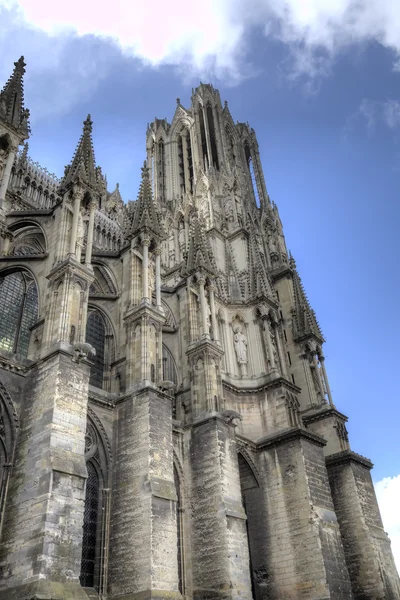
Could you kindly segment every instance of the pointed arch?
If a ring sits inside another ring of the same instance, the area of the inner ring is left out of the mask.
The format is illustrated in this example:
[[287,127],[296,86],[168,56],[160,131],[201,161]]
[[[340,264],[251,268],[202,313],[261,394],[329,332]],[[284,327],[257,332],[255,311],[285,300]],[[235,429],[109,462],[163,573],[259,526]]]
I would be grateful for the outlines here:
[[108,484],[110,475],[111,453],[111,446],[103,426],[94,411],[89,406],[88,411],[85,444],[85,454],[88,476],[86,483],[85,496],[80,580],[82,587],[95,588],[100,594],[104,591],[106,584],[105,578],[106,564],[103,549],[108,545],[108,538],[106,528],[106,524],[109,517],[109,503]]
[[19,425],[19,420],[12,400],[4,385],[0,381],[0,537],[1,534],[4,510],[6,500],[10,470],[13,464],[15,447]]
[[38,288],[36,281],[31,272],[23,268],[14,267],[0,271],[0,305],[2,308],[2,317],[0,320],[0,349],[15,354],[19,354],[24,357],[28,356],[31,334],[31,328],[37,321],[39,313],[39,301]]
[[86,342],[92,345],[96,351],[96,355],[91,359],[92,364],[89,383],[92,386],[110,391],[110,368],[115,359],[115,354],[116,340],[113,326],[111,321],[104,311],[95,305],[89,304],[86,331]]

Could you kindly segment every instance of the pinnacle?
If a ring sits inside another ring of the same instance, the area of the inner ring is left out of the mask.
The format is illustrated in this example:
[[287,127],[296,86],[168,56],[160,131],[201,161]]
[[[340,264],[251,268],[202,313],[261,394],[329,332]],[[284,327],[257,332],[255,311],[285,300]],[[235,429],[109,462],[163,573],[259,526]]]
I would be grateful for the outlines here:
[[24,104],[23,78],[26,64],[22,55],[14,64],[14,68],[13,72],[0,93],[0,120],[12,127],[25,139],[29,136],[29,110],[25,109]]
[[158,241],[166,238],[165,232],[161,224],[160,218],[153,200],[149,169],[145,160],[141,169],[142,174],[141,177],[142,178],[137,201],[136,202],[135,211],[132,226],[131,234],[136,235],[143,232],[150,234]]
[[95,159],[92,136],[93,126],[90,113],[83,123],[83,131],[74,154],[72,161],[66,172],[63,182],[63,188],[78,180],[82,183],[85,183],[93,188],[97,188],[102,177],[100,168],[95,166]]

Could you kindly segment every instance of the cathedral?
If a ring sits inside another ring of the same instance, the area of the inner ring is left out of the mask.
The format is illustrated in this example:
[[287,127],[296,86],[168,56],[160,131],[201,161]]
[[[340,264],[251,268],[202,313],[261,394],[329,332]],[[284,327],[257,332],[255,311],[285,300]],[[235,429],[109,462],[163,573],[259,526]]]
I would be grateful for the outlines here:
[[185,107],[178,98],[172,120],[156,119],[147,128],[138,200],[124,203],[118,186],[109,191],[103,170],[95,161],[95,127],[88,115],[71,160],[60,179],[29,157],[29,110],[24,106],[23,81],[26,66],[21,56],[0,93],[0,600],[400,600],[400,585],[388,537],[384,530],[370,473],[373,463],[351,449],[340,399],[332,396],[323,350],[324,336],[305,292],[294,258],[288,252],[278,209],[268,196],[256,135],[248,123],[235,123],[227,105],[211,84],[199,84]]

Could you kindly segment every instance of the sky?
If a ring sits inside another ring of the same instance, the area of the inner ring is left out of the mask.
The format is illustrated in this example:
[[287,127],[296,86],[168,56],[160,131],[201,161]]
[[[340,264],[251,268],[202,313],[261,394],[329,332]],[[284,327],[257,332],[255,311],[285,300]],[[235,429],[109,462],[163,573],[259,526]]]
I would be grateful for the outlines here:
[[269,195],[278,204],[288,246],[294,255],[309,298],[324,332],[326,365],[335,404],[347,417],[352,449],[374,461],[373,476],[385,526],[392,539],[392,547],[400,570],[400,445],[399,440],[400,400],[396,385],[400,333],[398,264],[399,260],[400,102],[400,4],[391,0],[211,0],[190,3],[185,0],[154,0],[150,3],[128,0],[100,4],[95,0],[0,0],[0,82],[5,82],[20,54],[26,59],[25,100],[31,111],[32,136],[29,142],[31,157],[59,176],[70,161],[88,112],[93,118],[96,161],[107,175],[110,191],[118,181],[125,201],[136,198],[144,152],[146,126],[154,117],[172,119],[178,96],[188,108],[193,87],[208,81],[220,90],[222,100],[227,100],[234,120],[247,121],[256,131]]

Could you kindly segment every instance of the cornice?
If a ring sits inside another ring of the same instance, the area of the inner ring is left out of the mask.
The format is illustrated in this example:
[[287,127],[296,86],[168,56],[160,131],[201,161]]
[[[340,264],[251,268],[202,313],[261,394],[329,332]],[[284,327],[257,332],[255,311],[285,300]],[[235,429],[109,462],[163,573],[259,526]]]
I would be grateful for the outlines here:
[[329,456],[325,458],[327,468],[343,464],[349,463],[353,463],[361,466],[370,470],[373,468],[373,464],[369,459],[350,450],[346,450]]
[[[279,387],[283,387],[295,393],[300,393],[302,389],[281,376],[268,382],[266,379],[268,375],[258,378],[262,380],[258,382],[256,379],[243,382],[243,379],[238,379],[238,386],[232,380],[228,381],[222,377],[222,385],[227,389],[229,389],[235,393],[240,394],[246,394],[257,393]],[[249,385],[251,381],[253,385]]]
[[301,428],[291,428],[269,435],[257,440],[256,445],[257,453],[286,443],[295,440],[299,440],[303,439],[323,448],[327,443],[325,439],[314,433]]
[[302,418],[304,423],[307,424],[315,422],[331,417],[335,417],[340,419],[347,423],[348,417],[342,413],[338,411],[335,407],[327,406],[322,408],[310,411],[309,408],[305,413],[301,413]]

